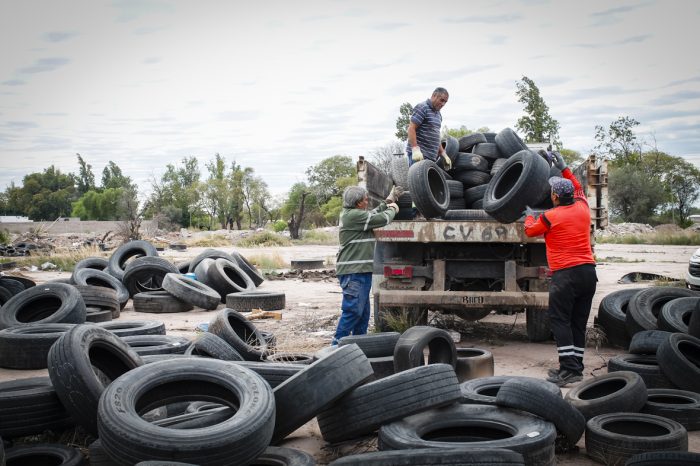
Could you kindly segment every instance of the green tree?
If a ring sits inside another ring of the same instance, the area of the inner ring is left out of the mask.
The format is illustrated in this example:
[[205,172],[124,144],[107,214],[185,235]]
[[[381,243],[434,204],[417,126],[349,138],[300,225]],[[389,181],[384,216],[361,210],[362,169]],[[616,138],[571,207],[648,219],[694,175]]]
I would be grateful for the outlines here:
[[64,174],[52,165],[40,173],[27,174],[23,179],[23,186],[17,190],[10,190],[8,198],[9,208],[23,215],[27,215],[31,220],[53,220],[59,217],[69,216],[72,210],[72,202],[76,197],[75,178],[73,174]]
[[315,195],[306,183],[298,182],[293,185],[285,202],[282,207],[283,218],[288,219],[287,222],[290,232],[291,239],[299,239],[303,225],[308,225],[307,215],[308,216],[307,208],[315,206],[318,206],[318,201],[315,197]]
[[559,150],[559,151],[569,166],[573,167],[579,164],[585,160],[578,151],[563,148]]
[[516,128],[525,134],[525,142],[550,142],[555,148],[561,148],[561,142],[559,139],[559,130],[560,126],[557,120],[552,117],[549,112],[549,108],[540,94],[540,91],[532,79],[524,75],[520,82],[516,83],[517,90],[516,94],[519,98],[519,102],[523,104],[526,115],[519,118],[516,124]]
[[598,153],[604,153],[615,165],[638,164],[641,162],[642,154],[642,146],[635,133],[634,128],[640,124],[637,120],[628,116],[621,116],[606,128],[596,124],[595,131],[595,139],[597,142],[595,149]]
[[645,174],[649,180],[660,180],[667,196],[666,203],[674,218],[677,214],[677,223],[684,227],[690,226],[689,216],[693,205],[700,195],[700,171],[692,164],[681,157],[673,156],[658,150],[652,150],[642,154],[641,161],[637,168]]
[[[147,204],[146,214],[153,216],[161,212],[169,205],[183,213],[177,223],[183,226],[190,226],[192,217],[198,213],[200,197],[200,176],[197,157],[182,158],[180,167],[169,163],[159,182],[155,179],[151,180],[152,193]],[[131,208],[129,212],[133,213],[135,209]]]
[[349,156],[336,155],[323,160],[316,165],[311,167],[306,170],[306,174],[309,182],[309,187],[314,193],[320,203],[324,203],[334,196],[339,196],[342,192],[337,183],[338,179],[355,176],[356,172],[355,166]]
[[455,129],[445,128],[445,134],[454,137],[458,139],[465,136],[475,133],[483,133],[490,132],[490,129],[487,127],[482,127],[476,130],[471,130],[463,125],[459,127],[461,128]]
[[78,176],[76,180],[77,184],[77,191],[79,195],[83,195],[89,191],[95,189],[95,176],[92,170],[92,165],[86,163],[82,157],[79,153],[75,155],[77,155],[79,167],[79,172]]
[[248,218],[249,225],[249,229],[253,228],[254,221],[257,228],[262,227],[266,222],[268,218],[268,210],[266,205],[266,201],[270,196],[266,183],[259,177],[255,176],[252,168],[246,168],[243,173],[242,186],[242,192]]
[[81,220],[99,220],[103,221],[110,220],[121,220],[119,209],[121,200],[125,193],[125,188],[109,188],[100,192],[91,190],[82,195],[81,198],[73,203],[72,215],[81,218]]
[[130,177],[123,175],[121,168],[117,164],[110,160],[103,170],[101,184],[103,189],[115,188],[136,189],[136,187]]
[[400,141],[407,141],[408,137],[408,133],[407,132],[410,121],[411,115],[413,111],[413,107],[410,103],[406,102],[401,105],[399,109],[399,116],[396,121],[396,130],[395,137]]
[[666,196],[663,184],[659,178],[649,178],[645,172],[632,165],[612,166],[608,175],[609,184],[609,211],[612,216],[624,222],[647,223],[654,214],[657,208],[665,202]]

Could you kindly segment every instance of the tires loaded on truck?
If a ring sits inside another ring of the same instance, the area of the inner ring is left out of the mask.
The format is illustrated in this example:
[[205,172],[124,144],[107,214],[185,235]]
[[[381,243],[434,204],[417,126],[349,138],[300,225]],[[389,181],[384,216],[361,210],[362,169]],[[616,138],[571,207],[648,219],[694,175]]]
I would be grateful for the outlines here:
[[[361,157],[357,163],[358,182],[368,190],[371,206],[384,198],[395,183],[408,190],[398,202],[400,210],[393,222],[375,231],[376,240],[373,287],[375,328],[386,331],[391,329],[393,321],[398,318],[406,325],[424,325],[427,321],[428,310],[452,314],[470,322],[482,319],[494,311],[498,313],[526,312],[527,337],[532,341],[542,341],[551,337],[547,315],[549,274],[544,238],[528,238],[524,233],[522,213],[527,205],[541,212],[552,207],[547,179],[558,174],[549,162],[527,145],[511,129],[506,128],[495,136],[494,142],[478,142],[484,139],[470,135],[458,140],[451,137],[444,143],[453,167],[449,172],[428,159],[409,165],[406,155],[395,156],[388,175]],[[586,191],[591,211],[591,234],[607,225],[607,164],[593,155],[575,170]]]

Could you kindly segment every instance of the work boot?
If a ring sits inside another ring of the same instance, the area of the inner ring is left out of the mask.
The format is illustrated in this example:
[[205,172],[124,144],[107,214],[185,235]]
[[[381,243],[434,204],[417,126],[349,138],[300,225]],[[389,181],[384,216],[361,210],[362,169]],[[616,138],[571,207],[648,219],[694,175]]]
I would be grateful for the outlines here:
[[548,377],[554,377],[558,375],[561,369],[558,367],[556,368],[552,368],[548,369],[547,373]]
[[580,382],[583,378],[583,376],[575,373],[567,369],[562,369],[554,376],[548,377],[546,380],[553,383],[560,387],[563,387],[571,383]]

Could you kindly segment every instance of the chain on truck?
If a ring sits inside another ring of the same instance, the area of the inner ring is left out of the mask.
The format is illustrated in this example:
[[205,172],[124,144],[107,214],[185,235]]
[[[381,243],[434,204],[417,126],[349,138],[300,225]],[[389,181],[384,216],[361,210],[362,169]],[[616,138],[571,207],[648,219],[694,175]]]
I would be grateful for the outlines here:
[[[396,220],[384,227],[375,230],[376,243],[373,274],[374,322],[377,330],[389,330],[386,317],[391,313],[402,313],[411,325],[426,325],[428,310],[453,314],[469,322],[484,318],[492,312],[501,313],[525,312],[527,335],[530,341],[542,341],[549,338],[550,332],[547,317],[549,279],[544,238],[528,238],[524,232],[523,219],[507,224],[501,223],[480,211],[476,211],[474,218],[463,220]],[[604,229],[607,224],[607,165],[605,160],[592,155],[573,171],[584,187],[591,210],[591,239],[596,229]],[[358,183],[368,190],[372,206],[387,196],[393,184],[392,178],[361,157],[357,163]]]

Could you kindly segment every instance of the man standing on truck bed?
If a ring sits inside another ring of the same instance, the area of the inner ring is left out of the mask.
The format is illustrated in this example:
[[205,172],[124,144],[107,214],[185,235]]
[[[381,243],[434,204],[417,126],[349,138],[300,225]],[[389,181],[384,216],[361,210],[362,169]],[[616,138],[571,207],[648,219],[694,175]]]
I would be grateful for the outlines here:
[[416,105],[413,110],[408,128],[408,138],[406,152],[409,159],[409,165],[424,159],[428,159],[437,162],[439,156],[443,156],[446,170],[451,169],[451,162],[440,142],[440,134],[442,122],[442,116],[440,111],[448,101],[449,95],[446,89],[438,86],[429,99]]
[[350,186],[343,192],[343,209],[340,216],[339,247],[336,263],[336,271],[343,294],[341,307],[342,311],[331,345],[336,345],[343,336],[366,334],[370,316],[370,302],[369,295],[372,283],[373,262],[375,243],[373,229],[387,225],[391,222],[399,209],[395,202],[404,190],[397,186],[393,188],[386,200],[373,210],[367,210],[369,202],[367,190],[360,186]]
[[546,245],[548,265],[553,273],[549,290],[549,314],[551,329],[554,335],[557,346],[560,367],[549,369],[547,380],[561,386],[583,380],[583,359],[585,344],[585,332],[597,281],[594,258],[590,242],[590,210],[581,185],[566,164],[561,154],[555,151],[547,155],[562,172],[562,177],[553,177],[548,180],[551,187],[551,198],[555,207],[543,213],[536,219],[531,208],[526,207],[525,232],[529,237],[544,235]]

